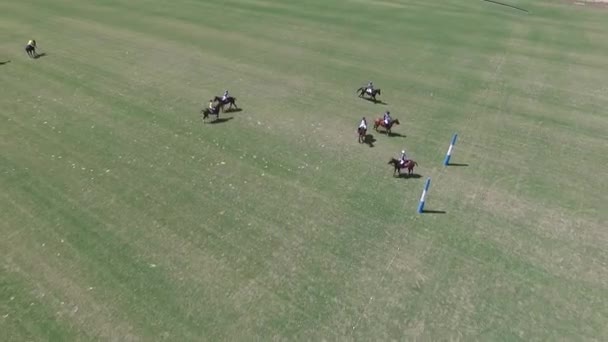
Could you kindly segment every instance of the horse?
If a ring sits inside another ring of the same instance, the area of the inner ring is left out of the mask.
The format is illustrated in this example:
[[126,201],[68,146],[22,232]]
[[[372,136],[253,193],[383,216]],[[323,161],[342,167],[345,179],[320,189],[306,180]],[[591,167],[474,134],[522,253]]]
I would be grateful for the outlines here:
[[378,131],[378,127],[383,127],[386,129],[387,135],[390,135],[391,133],[391,129],[393,125],[399,125],[400,123],[398,119],[391,120],[388,125],[388,127],[385,123],[383,118],[379,118],[374,121],[374,128],[377,132]]
[[238,106],[236,104],[236,98],[231,96],[227,97],[226,100],[222,101],[222,98],[217,96],[215,96],[213,101],[217,101],[223,113],[225,104],[229,104],[229,108],[227,109],[232,109],[233,105],[237,110],[238,108]]
[[377,101],[376,97],[377,95],[381,95],[381,89],[379,88],[377,89],[373,89],[370,94],[370,92],[368,92],[368,88],[364,87],[360,87],[362,88],[357,89],[357,93],[359,93],[358,97],[365,97],[365,95],[368,95],[373,101]]
[[361,143],[365,143],[366,141],[366,128],[362,127],[359,127],[358,130],[358,142]]
[[37,56],[36,49],[34,46],[28,44],[27,46],[26,44],[25,50],[28,56],[32,58],[35,58]]
[[408,175],[412,175],[414,170],[414,167],[418,165],[416,161],[412,160],[406,160],[404,164],[402,166],[400,162],[400,161],[394,158],[390,158],[392,159],[387,163],[393,165],[394,169],[393,176],[396,174],[400,175],[401,173],[401,169],[407,169],[408,173]]
[[210,115],[216,115],[216,120],[219,119],[219,113],[220,105],[218,104],[219,105],[215,106],[213,110],[209,108],[203,108],[201,111],[203,120],[207,119]]

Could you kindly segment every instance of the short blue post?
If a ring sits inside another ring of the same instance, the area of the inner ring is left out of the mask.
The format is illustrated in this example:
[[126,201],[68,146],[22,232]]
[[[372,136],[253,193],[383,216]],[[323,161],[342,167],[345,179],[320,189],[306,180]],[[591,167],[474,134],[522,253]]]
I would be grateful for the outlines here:
[[422,213],[424,212],[424,207],[426,199],[426,198],[430,185],[431,178],[427,178],[420,200],[417,212],[421,214]]
[[445,157],[444,162],[444,166],[448,166],[450,162],[451,155],[453,151],[453,149],[457,139],[457,135],[455,132],[452,139],[448,150]]

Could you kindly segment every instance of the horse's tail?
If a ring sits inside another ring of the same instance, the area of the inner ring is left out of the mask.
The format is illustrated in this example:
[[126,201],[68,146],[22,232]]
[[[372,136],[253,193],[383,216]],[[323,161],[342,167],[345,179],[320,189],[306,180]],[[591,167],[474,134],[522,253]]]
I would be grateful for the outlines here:
[[358,93],[362,91],[363,90],[362,86],[360,89],[359,87],[356,91],[356,93]]

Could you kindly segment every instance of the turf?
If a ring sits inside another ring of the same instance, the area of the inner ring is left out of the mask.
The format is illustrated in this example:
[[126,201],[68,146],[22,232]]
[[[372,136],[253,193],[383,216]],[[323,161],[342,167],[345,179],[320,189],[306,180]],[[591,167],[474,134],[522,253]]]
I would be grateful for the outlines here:
[[[136,341],[265,340],[606,340],[608,336],[608,184],[605,168],[608,163],[608,69],[604,68],[608,47],[608,12],[601,7],[575,6],[567,1],[506,1],[530,13],[483,1],[327,0],[126,1],[26,0],[0,3],[0,63],[0,81],[0,330],[7,341],[130,340]],[[362,115],[374,119],[388,109],[402,122],[393,138],[373,131],[374,147],[356,143],[355,128]],[[198,112],[211,96],[220,94],[228,88],[243,111],[225,114],[223,122],[203,124]],[[386,162],[404,148],[419,164],[414,178],[393,178]],[[380,105],[357,99],[354,90],[371,79],[383,92]],[[437,213],[414,213],[425,177],[433,178],[426,208]],[[462,166],[442,167],[443,156],[453,132],[460,134],[452,161]],[[33,36],[45,56],[28,60],[22,46]]]

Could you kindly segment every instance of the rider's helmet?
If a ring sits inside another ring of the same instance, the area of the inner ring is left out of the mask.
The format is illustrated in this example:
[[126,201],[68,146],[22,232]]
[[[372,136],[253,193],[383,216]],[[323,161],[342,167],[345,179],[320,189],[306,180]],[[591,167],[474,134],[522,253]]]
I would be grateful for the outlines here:
[[402,150],[401,153],[404,154],[405,154],[405,150]]
[[384,114],[390,115],[390,111],[388,111]]

